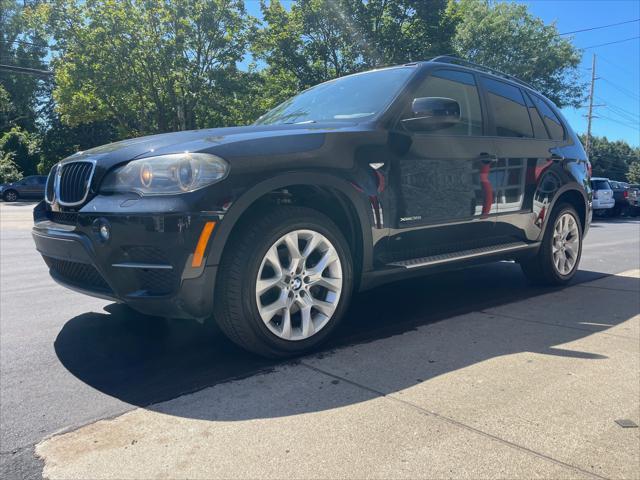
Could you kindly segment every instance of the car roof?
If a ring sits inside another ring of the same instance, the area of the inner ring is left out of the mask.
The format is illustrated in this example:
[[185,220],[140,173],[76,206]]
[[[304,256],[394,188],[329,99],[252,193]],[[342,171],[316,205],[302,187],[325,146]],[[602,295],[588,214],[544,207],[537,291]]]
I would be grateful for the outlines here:
[[591,180],[601,180],[608,181],[609,183],[610,179],[602,177],[592,177]]

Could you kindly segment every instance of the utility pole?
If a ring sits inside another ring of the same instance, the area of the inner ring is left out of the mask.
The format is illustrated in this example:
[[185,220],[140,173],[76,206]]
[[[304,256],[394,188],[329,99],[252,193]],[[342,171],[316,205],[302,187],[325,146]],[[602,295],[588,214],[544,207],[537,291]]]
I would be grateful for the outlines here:
[[592,70],[590,91],[589,100],[589,105],[587,117],[588,121],[587,129],[586,142],[585,149],[588,157],[590,153],[591,133],[591,129],[593,113],[594,86],[596,78],[595,74],[596,64],[596,56],[594,52],[592,59]]

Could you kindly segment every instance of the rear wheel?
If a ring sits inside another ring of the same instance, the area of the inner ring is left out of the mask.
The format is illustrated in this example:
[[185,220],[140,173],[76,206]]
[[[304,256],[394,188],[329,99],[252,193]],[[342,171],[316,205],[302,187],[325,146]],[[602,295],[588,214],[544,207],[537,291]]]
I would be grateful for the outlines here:
[[575,209],[570,204],[561,204],[555,208],[548,222],[542,243],[537,254],[520,262],[523,271],[528,280],[535,284],[552,285],[562,285],[568,283],[577,271],[581,255],[582,243],[582,227]]
[[13,202],[18,200],[18,193],[14,190],[9,190],[3,193],[3,199],[8,202]]
[[337,326],[347,307],[353,284],[352,263],[348,245],[339,230],[328,217],[312,209],[297,207],[283,206],[245,224],[241,231],[232,239],[229,251],[225,253],[221,265],[215,295],[215,317],[222,331],[233,341],[247,350],[269,357],[284,357],[304,353],[321,343]]

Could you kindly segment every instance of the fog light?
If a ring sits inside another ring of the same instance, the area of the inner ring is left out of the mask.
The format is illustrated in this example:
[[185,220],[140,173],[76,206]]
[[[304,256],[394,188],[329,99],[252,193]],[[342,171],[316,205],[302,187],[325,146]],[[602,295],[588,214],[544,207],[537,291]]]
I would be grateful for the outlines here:
[[104,218],[100,218],[93,221],[93,230],[101,242],[105,243],[110,240],[111,233],[111,229],[108,221]]
[[110,231],[109,227],[105,224],[102,224],[99,229],[99,234],[101,238],[105,242],[109,240],[110,235]]

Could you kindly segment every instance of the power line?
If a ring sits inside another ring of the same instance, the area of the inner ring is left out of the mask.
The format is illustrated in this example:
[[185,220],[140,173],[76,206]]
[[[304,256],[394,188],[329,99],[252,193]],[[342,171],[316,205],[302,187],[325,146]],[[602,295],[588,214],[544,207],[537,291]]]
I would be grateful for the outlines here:
[[14,65],[0,64],[0,71],[10,71],[8,72],[23,74],[39,76],[52,76],[53,72],[49,70],[45,70],[25,67],[16,66]]
[[622,121],[633,124],[640,125],[640,120],[632,118],[633,117],[628,116],[608,107],[605,107],[609,113],[616,115],[617,115],[616,119],[620,121]]
[[621,109],[615,105],[611,105],[606,107],[607,108],[621,117],[627,120],[631,121],[635,123],[640,123],[640,116],[629,113],[625,110]]
[[49,45],[45,44],[44,45],[31,42],[23,40],[11,40],[13,41],[9,41],[6,43],[15,44],[23,44],[37,47],[42,48],[48,49],[52,48]]
[[637,22],[640,21],[640,19],[636,19],[634,20],[630,20],[611,24],[600,26],[588,28],[577,30],[558,34],[561,35],[567,35],[572,34],[589,31],[600,29],[607,28],[619,25]]
[[600,47],[614,44],[621,43],[633,40],[638,39],[640,38],[640,36],[634,36],[636,37],[632,37],[615,41],[601,44],[593,45],[585,47],[578,47],[583,50]]
[[619,111],[622,113],[626,114],[626,115],[635,119],[640,118],[640,114],[632,112],[621,107],[611,103],[596,95],[596,99],[599,101],[604,102],[606,107],[614,109]]
[[604,116],[600,116],[600,118],[607,119],[605,120],[611,121],[625,127],[638,131],[640,131],[640,129],[638,126],[634,126],[630,124],[613,119],[609,117]]
[[640,99],[636,93],[629,90],[625,88],[620,86],[613,82],[605,78],[602,78],[602,80],[622,92],[637,100]]
[[638,72],[632,72],[628,69],[619,65],[616,63],[609,60],[601,55],[600,56],[599,58],[617,69],[627,73],[630,75],[638,75]]

